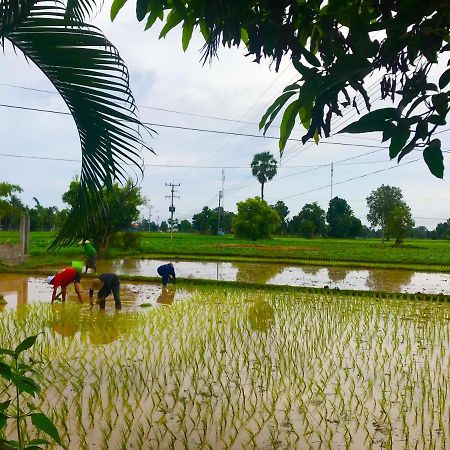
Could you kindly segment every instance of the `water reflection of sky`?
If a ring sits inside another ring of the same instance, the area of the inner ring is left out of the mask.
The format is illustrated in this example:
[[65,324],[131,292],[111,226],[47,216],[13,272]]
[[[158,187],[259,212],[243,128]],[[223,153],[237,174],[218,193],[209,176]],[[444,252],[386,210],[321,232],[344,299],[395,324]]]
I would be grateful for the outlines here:
[[[406,292],[441,293],[450,294],[450,273],[433,273],[388,269],[351,269],[343,267],[299,266],[290,266],[282,264],[275,264],[244,262],[209,262],[179,261],[174,263],[177,275],[181,278],[197,278],[227,281],[237,281],[253,283],[300,286],[323,287],[360,290],[372,290],[394,292]],[[119,259],[117,260],[104,260],[99,262],[99,270],[106,272],[111,271],[121,274],[147,276],[157,276],[156,270],[158,266],[167,262],[158,260]]]
[[[50,302],[51,298],[52,287],[47,284],[45,280],[46,279],[23,275],[10,275],[0,274],[0,294],[3,295],[7,303],[2,306],[0,304],[0,310],[5,309],[10,309],[38,302]],[[179,299],[187,296],[187,290],[180,289],[173,285],[165,288],[157,284],[121,282],[121,301],[124,309],[140,308],[141,303],[153,306],[168,305]],[[71,284],[68,290],[68,295],[67,302],[72,303],[78,303],[77,297]],[[85,303],[85,307],[89,309],[88,298],[88,285],[83,286],[82,282],[82,291]],[[106,305],[106,309],[114,309],[114,303],[112,295],[107,298]]]

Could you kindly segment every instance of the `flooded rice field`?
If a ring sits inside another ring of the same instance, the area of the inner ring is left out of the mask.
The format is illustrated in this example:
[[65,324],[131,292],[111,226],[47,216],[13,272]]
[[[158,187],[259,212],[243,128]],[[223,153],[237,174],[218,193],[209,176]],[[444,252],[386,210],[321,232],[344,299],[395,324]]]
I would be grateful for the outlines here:
[[[349,295],[268,292],[221,288],[202,288],[194,290],[167,308],[124,308],[121,312],[92,310],[69,301],[64,305],[37,304],[0,313],[0,347],[13,348],[27,335],[45,332],[26,356],[42,362],[42,409],[53,417],[67,449],[371,449],[447,449],[450,441],[450,307],[448,303],[356,297]],[[14,428],[9,428],[10,436],[14,436]]]
[[[177,275],[182,278],[197,278],[227,281],[237,281],[253,283],[298,286],[323,287],[356,290],[373,290],[380,291],[437,294],[441,293],[450,294],[450,273],[430,273],[406,270],[388,269],[354,269],[342,267],[300,266],[290,266],[283,264],[277,264],[242,262],[206,262],[178,261],[174,263]],[[156,272],[157,267],[168,261],[133,259],[103,260],[98,262],[98,272],[113,272],[120,274],[147,276],[158,276]]]
[[[0,311],[4,309],[14,309],[17,307],[28,305],[38,302],[51,302],[52,287],[48,285],[43,277],[39,278],[33,276],[19,275],[0,274],[0,295],[3,295],[6,303],[0,305]],[[166,288],[156,284],[152,284],[135,282],[121,282],[121,301],[124,308],[131,309],[140,309],[141,305],[148,306],[168,305],[177,300],[187,297],[187,291],[172,285]],[[85,302],[88,302],[88,290],[90,286],[88,279],[84,283],[82,278],[82,291]],[[68,302],[78,303],[77,297],[72,286],[68,287]],[[111,295],[107,300],[106,304],[106,308],[114,308],[114,302]],[[83,306],[89,309],[89,303]]]

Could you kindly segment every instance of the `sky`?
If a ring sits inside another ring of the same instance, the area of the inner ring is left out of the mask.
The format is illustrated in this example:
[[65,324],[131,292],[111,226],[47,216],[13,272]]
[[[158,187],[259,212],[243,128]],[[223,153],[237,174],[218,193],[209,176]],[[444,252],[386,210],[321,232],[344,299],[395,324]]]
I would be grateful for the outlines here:
[[[298,213],[305,203],[316,201],[326,210],[331,195],[346,198],[357,217],[367,224],[366,196],[383,183],[400,187],[417,225],[424,225],[431,229],[450,216],[450,194],[448,177],[440,180],[431,175],[423,160],[398,166],[389,160],[387,151],[376,134],[360,135],[339,134],[323,140],[318,144],[289,141],[281,161],[277,139],[247,137],[159,127],[153,127],[159,133],[145,139],[155,152],[144,151],[145,171],[141,184],[142,192],[148,200],[148,205],[142,209],[143,216],[160,222],[169,218],[169,189],[165,183],[178,183],[175,218],[190,219],[205,206],[216,207],[222,184],[222,167],[225,173],[224,192],[224,208],[235,212],[237,202],[260,194],[260,185],[251,174],[250,163],[256,152],[271,151],[279,161],[278,175],[265,186],[265,199],[272,204],[282,199],[288,206],[292,216]],[[109,2],[93,21],[117,47],[130,72],[130,83],[142,121],[161,124],[247,134],[260,135],[257,124],[267,108],[286,86],[297,79],[296,72],[287,59],[277,73],[268,60],[258,65],[245,55],[245,49],[220,49],[219,58],[204,66],[200,63],[202,40],[194,34],[188,51],[182,52],[180,29],[173,30],[165,39],[158,40],[160,26],[144,32],[144,24],[137,21],[134,12],[135,1],[127,3],[114,22],[109,19]],[[24,191],[20,198],[31,207],[35,196],[42,205],[64,207],[61,197],[71,181],[80,171],[80,163],[53,160],[57,158],[79,160],[81,151],[76,128],[70,116],[0,107],[0,127],[3,145],[0,151],[0,180],[20,185]],[[53,91],[53,86],[39,70],[18,52],[7,47],[1,56],[0,89],[0,104],[68,111],[58,94],[21,89],[16,86]],[[335,131],[356,119],[356,111],[349,109],[333,123]],[[375,100],[379,95],[379,75],[367,80],[367,87]],[[444,149],[450,149],[449,132],[440,135]],[[299,140],[305,131],[298,124],[291,136]],[[405,157],[404,163],[422,157],[420,152]],[[278,137],[278,127],[272,126],[266,136]],[[332,161],[333,165],[333,192],[330,186]],[[448,165],[450,154],[444,154]],[[15,158],[4,155],[27,156]],[[47,159],[29,159],[34,156]]]

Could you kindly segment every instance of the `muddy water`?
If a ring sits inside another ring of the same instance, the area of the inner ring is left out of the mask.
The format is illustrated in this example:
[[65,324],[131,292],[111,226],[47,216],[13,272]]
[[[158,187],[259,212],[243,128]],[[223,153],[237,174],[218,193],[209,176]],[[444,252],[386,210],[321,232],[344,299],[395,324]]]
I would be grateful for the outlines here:
[[[6,304],[0,306],[0,310],[10,309],[38,302],[50,302],[52,293],[52,288],[46,283],[44,279],[23,275],[2,275],[0,277],[0,295],[4,296]],[[169,286],[167,289],[155,284],[132,283],[121,282],[121,301],[124,308],[128,309],[132,308],[137,309],[141,309],[141,305],[150,306],[169,305],[187,295],[187,291],[183,289],[178,289],[174,286]],[[79,303],[77,297],[72,286],[69,286],[67,302]],[[88,302],[88,293],[89,285],[82,282],[82,292],[84,297],[84,301]],[[114,309],[114,302],[111,295],[107,300],[106,305],[106,309]],[[87,303],[85,307],[90,308]]]
[[[431,273],[405,270],[383,269],[352,269],[341,267],[291,266],[283,264],[252,263],[242,262],[204,262],[180,261],[174,263],[177,276],[183,278],[192,278],[283,285],[321,287],[328,286],[332,288],[362,290],[372,290],[392,292],[425,293],[441,293],[450,294],[450,274],[444,273]],[[167,262],[158,260],[119,259],[98,261],[98,272],[113,272],[120,274],[147,276],[157,276],[156,270],[158,266]]]

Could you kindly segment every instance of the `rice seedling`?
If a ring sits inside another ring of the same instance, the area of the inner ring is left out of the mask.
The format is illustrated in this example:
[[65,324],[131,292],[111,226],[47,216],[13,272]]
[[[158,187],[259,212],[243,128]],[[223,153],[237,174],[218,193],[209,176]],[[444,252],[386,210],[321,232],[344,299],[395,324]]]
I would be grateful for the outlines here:
[[45,362],[42,381],[44,402],[39,407],[51,414],[69,449],[112,448],[190,448],[341,448],[444,449],[449,440],[450,304],[437,302],[420,302],[414,299],[377,297],[319,292],[273,291],[199,287],[184,300],[167,307],[111,314],[94,312],[69,303],[59,308],[42,305],[31,306],[24,311],[5,311],[0,314],[0,348],[31,333],[46,330],[47,340],[29,352],[31,357]]

